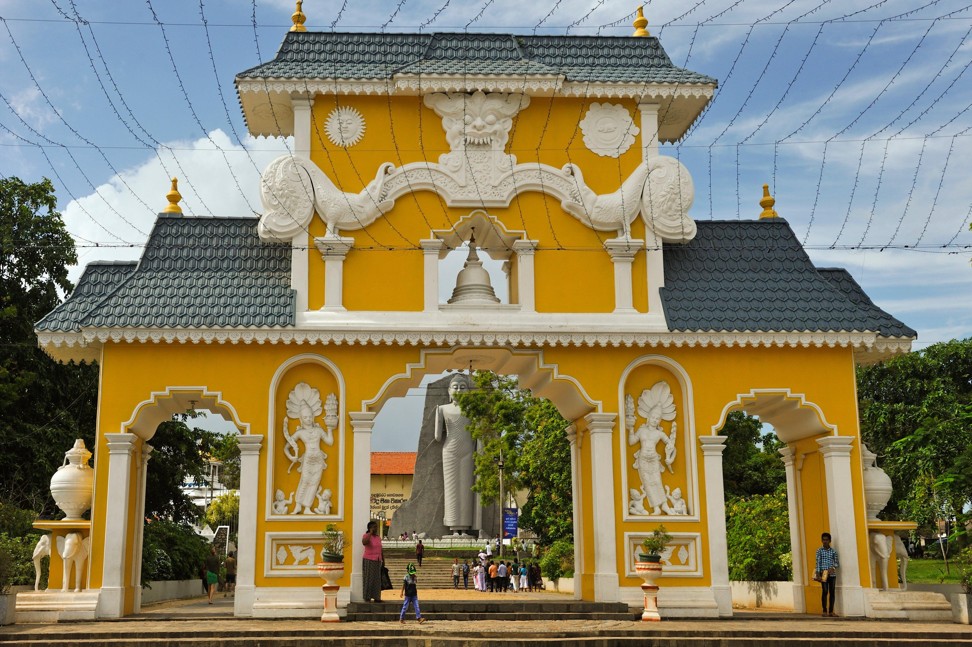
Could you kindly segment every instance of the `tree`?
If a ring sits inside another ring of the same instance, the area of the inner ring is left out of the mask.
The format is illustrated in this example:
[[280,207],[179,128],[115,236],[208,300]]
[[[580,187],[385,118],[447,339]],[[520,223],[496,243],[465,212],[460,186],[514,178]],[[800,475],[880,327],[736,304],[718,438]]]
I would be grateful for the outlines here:
[[567,423],[549,400],[534,397],[530,392],[519,388],[515,377],[499,376],[489,371],[480,371],[473,376],[475,388],[459,396],[459,403],[464,415],[470,419],[469,429],[473,437],[482,444],[482,450],[475,456],[476,490],[485,501],[499,500],[499,458],[502,453],[504,484],[507,492],[527,489],[529,496],[520,516],[520,526],[535,533],[543,544],[548,544],[559,539],[573,540],[572,521],[573,509],[570,464],[570,450],[566,435]]
[[928,531],[938,519],[958,517],[972,500],[972,484],[963,469],[972,459],[966,456],[972,443],[972,353],[972,338],[935,344],[917,352],[896,357],[879,364],[859,368],[857,377],[862,439],[882,459],[880,465],[892,479],[894,490],[885,514],[891,518],[905,518],[915,521]]
[[213,500],[206,509],[204,516],[206,524],[210,526],[214,530],[220,526],[228,526],[234,534],[238,524],[239,510],[239,496],[238,492],[229,492],[218,497]]
[[780,485],[785,483],[785,470],[778,451],[784,444],[772,433],[762,434],[762,424],[758,419],[741,412],[732,412],[728,416],[725,424],[719,434],[727,436],[726,447],[723,454],[723,466],[726,496],[746,497],[756,494],[769,494],[775,492]]
[[209,457],[213,447],[221,442],[222,437],[217,433],[197,428],[191,428],[185,423],[189,415],[181,415],[174,419],[160,424],[150,442],[153,448],[146,477],[145,514],[147,518],[167,519],[184,524],[196,524],[203,514],[182,488],[183,482],[188,480],[203,484],[209,477]]
[[0,498],[17,506],[51,514],[57,511],[49,494],[49,480],[76,438],[83,438],[90,448],[94,438],[98,375],[94,365],[57,364],[38,348],[33,325],[60,302],[60,293],[69,293],[73,287],[67,277],[67,267],[77,262],[74,243],[56,209],[56,200],[50,180],[29,184],[14,177],[0,179],[0,348],[0,453],[8,459],[0,484]]

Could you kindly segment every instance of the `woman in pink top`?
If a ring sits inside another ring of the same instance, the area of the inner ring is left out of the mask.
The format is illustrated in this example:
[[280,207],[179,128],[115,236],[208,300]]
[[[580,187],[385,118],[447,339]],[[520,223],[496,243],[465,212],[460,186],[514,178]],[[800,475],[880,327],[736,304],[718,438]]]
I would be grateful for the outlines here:
[[367,523],[367,530],[362,537],[362,543],[364,547],[362,567],[363,583],[363,597],[365,601],[381,602],[381,585],[382,541],[378,531],[378,521],[372,520]]

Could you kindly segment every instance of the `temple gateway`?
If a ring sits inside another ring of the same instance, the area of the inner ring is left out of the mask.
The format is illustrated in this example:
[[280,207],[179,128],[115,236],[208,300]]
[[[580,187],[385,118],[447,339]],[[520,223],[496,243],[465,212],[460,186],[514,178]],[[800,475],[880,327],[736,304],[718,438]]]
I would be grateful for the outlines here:
[[[296,560],[291,546],[321,548],[324,525],[333,523],[350,537],[337,608],[361,598],[361,535],[369,518],[372,426],[383,405],[431,375],[474,366],[518,377],[521,386],[551,400],[570,422],[577,598],[642,604],[641,579],[635,573],[636,546],[662,522],[674,537],[665,558],[658,603],[663,617],[732,615],[725,526],[721,429],[729,412],[743,410],[773,425],[784,449],[793,555],[793,598],[797,611],[819,612],[819,587],[810,580],[821,531],[829,531],[842,560],[837,600],[842,616],[873,615],[869,532],[890,536],[897,526],[868,516],[865,455],[859,432],[854,366],[908,350],[917,333],[874,305],[845,269],[815,267],[768,193],[751,220],[693,220],[691,171],[658,147],[680,139],[712,98],[717,80],[674,65],[640,20],[632,37],[552,36],[488,33],[318,33],[305,31],[300,11],[274,59],[238,74],[235,84],[250,135],[293,138],[292,150],[266,167],[261,182],[263,216],[192,217],[182,214],[175,184],[138,262],[90,262],[70,298],[35,325],[41,346],[57,360],[98,361],[100,385],[91,518],[47,523],[55,540],[68,537],[89,550],[77,589],[55,592],[67,566],[54,553],[50,591],[22,594],[20,609],[78,618],[115,618],[138,612],[145,478],[157,424],[192,407],[209,409],[239,427],[242,459],[235,615],[257,617],[316,616],[322,611],[321,583],[312,560]],[[475,238],[476,254],[503,262],[508,299],[491,298],[474,282],[451,302],[440,298],[439,266],[446,254]],[[474,524],[463,502],[449,521],[457,533]]]

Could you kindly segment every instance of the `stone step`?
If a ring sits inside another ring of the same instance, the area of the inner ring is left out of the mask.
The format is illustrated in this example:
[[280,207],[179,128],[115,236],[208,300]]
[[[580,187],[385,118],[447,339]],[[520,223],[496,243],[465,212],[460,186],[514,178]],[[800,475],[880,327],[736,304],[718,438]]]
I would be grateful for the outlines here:
[[[598,603],[575,600],[551,601],[529,600],[518,600],[511,594],[485,594],[482,601],[454,601],[432,600],[422,602],[420,590],[419,597],[422,614],[429,620],[474,621],[478,620],[511,621],[609,620],[626,621],[640,619],[640,612],[636,613],[623,603]],[[396,597],[380,603],[350,603],[347,608],[347,620],[352,622],[365,621],[393,621],[398,619],[402,602]],[[406,616],[414,617],[414,610],[410,609]]]

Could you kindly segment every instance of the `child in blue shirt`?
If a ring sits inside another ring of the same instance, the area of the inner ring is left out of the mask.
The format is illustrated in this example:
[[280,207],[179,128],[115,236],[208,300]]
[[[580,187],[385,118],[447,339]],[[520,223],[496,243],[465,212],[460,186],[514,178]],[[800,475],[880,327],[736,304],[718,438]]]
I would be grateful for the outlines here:
[[417,593],[417,583],[416,568],[414,564],[410,563],[406,567],[406,575],[404,578],[401,595],[404,599],[403,605],[400,614],[400,623],[405,624],[404,616],[410,604],[414,606],[416,617],[419,623],[425,623],[425,618],[421,615]]

